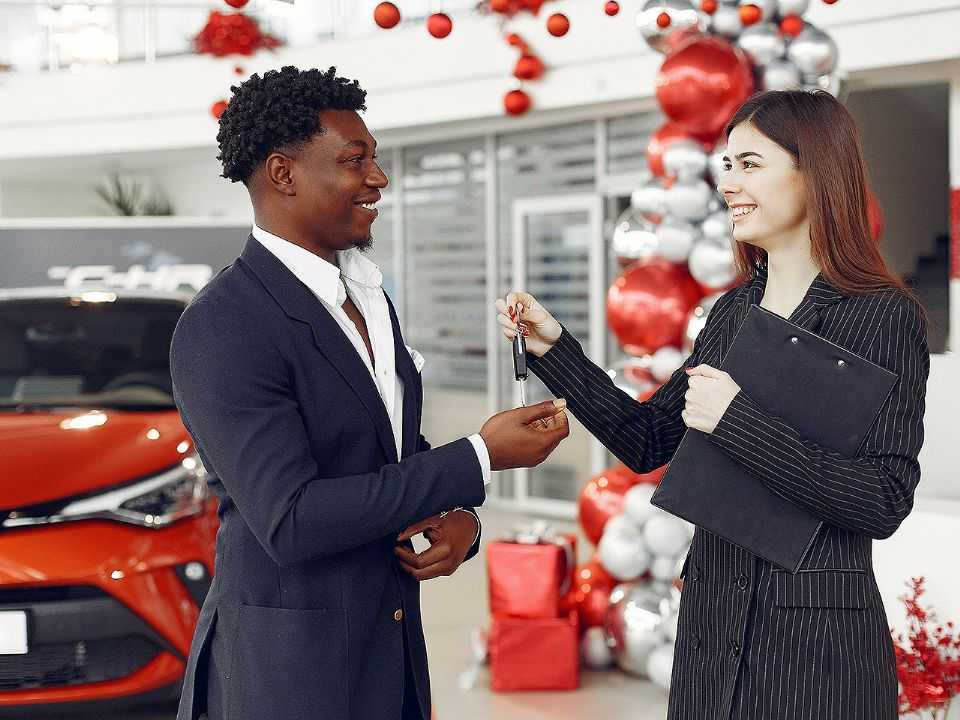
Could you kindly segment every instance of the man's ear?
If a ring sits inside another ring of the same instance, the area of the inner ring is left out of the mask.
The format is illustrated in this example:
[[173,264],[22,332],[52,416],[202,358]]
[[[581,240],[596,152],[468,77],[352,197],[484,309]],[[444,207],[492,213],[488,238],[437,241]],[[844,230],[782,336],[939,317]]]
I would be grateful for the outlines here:
[[267,183],[280,193],[291,197],[296,195],[296,185],[293,172],[293,159],[283,153],[275,152],[269,155],[264,162],[264,173]]

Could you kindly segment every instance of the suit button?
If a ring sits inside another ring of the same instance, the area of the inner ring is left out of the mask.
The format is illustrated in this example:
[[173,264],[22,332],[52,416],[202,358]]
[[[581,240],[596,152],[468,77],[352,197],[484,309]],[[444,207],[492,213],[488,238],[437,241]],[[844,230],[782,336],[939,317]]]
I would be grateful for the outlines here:
[[694,563],[690,569],[690,579],[694,581],[698,580],[700,576],[700,571],[698,565]]
[[736,586],[741,590],[745,590],[749,584],[749,580],[746,575],[742,574],[737,577],[736,582]]
[[698,650],[700,647],[701,641],[699,637],[699,636],[694,635],[692,639],[691,645],[694,650]]
[[739,656],[741,648],[738,642],[732,640],[731,645],[731,657],[735,658]]
[[402,621],[403,617],[403,611],[402,609],[398,609],[394,612],[393,617],[396,622],[398,622]]

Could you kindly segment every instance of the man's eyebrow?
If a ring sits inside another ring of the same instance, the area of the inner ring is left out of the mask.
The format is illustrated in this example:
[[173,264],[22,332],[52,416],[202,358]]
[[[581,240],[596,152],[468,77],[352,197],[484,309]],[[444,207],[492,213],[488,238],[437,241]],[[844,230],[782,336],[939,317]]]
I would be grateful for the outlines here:
[[[745,151],[747,152],[740,153],[735,156],[736,161],[742,160],[747,157],[754,156],[763,159],[763,156],[753,151]],[[724,155],[722,159],[728,162],[731,160],[728,156]]]
[[[352,140],[344,145],[344,149],[351,147],[357,147],[365,151],[369,149],[369,145],[366,141],[360,140]],[[375,151],[378,142],[374,141],[373,146]]]

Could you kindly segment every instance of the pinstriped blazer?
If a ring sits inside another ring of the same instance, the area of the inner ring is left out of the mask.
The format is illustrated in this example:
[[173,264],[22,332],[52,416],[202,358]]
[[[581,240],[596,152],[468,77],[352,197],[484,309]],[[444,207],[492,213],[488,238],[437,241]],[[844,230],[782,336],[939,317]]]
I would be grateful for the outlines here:
[[[686,560],[668,715],[673,720],[896,720],[897,682],[891,636],[872,568],[872,540],[889,537],[911,510],[920,472],[917,457],[923,441],[923,419],[929,362],[925,326],[917,306],[901,293],[890,291],[858,296],[846,296],[818,275],[789,320],[898,374],[898,381],[854,458],[810,442],[740,391],[709,438],[759,477],[769,488],[825,520],[797,574],[787,572],[698,527]],[[669,462],[686,428],[681,418],[688,378],[681,367],[648,402],[639,403],[615,387],[605,372],[587,359],[578,343],[565,329],[555,347],[541,358],[529,357],[530,368],[591,432],[635,472],[646,472]],[[717,302],[683,367],[707,363],[717,368],[750,306],[762,301],[767,275],[762,267],[752,280],[727,292]],[[843,398],[837,398],[837,412],[843,412]]]

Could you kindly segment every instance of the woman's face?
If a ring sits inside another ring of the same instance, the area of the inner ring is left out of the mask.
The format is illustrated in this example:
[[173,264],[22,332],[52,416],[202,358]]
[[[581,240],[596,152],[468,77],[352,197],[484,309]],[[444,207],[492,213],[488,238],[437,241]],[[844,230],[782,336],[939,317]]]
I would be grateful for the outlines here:
[[759,131],[750,123],[744,122],[734,128],[729,137],[724,159],[725,170],[719,179],[718,188],[731,210],[734,239],[739,242],[746,242],[770,251],[796,235],[796,231],[804,227],[807,222],[805,191],[802,175],[795,166],[792,155]]

